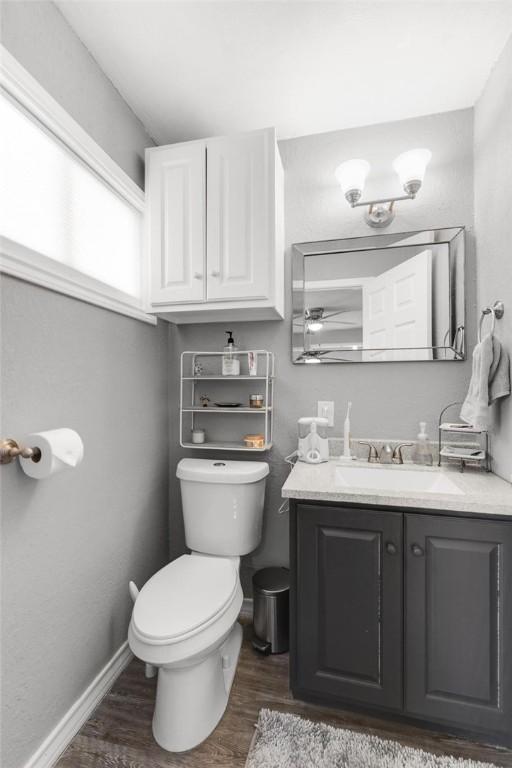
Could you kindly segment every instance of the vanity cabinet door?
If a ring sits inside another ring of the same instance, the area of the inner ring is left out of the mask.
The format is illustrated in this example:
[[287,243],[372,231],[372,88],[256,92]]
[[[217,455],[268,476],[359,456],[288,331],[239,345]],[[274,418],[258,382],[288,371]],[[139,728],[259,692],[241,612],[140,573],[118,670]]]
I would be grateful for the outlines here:
[[297,697],[317,696],[325,701],[331,699],[356,702],[398,710],[402,707],[402,544],[403,515],[399,513],[303,504],[299,504],[297,508],[295,545],[294,549],[296,581],[292,602],[293,606],[292,688]]
[[410,514],[406,516],[406,696],[405,706],[408,713],[470,729],[511,735],[512,729],[512,523],[494,521]]

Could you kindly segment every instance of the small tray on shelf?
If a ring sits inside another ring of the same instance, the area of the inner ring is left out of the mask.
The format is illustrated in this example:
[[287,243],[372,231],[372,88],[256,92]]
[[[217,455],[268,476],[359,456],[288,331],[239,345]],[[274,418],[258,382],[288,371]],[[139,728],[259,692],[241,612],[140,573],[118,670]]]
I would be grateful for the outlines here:
[[465,433],[468,434],[484,434],[487,430],[476,428],[470,425],[466,425],[461,423],[454,423],[446,422],[439,425],[439,430],[446,432],[453,432],[461,434]]
[[461,459],[467,461],[479,461],[477,462],[485,461],[486,457],[486,453],[484,450],[475,448],[464,448],[452,445],[443,447],[441,451],[441,456],[446,457],[444,458]]

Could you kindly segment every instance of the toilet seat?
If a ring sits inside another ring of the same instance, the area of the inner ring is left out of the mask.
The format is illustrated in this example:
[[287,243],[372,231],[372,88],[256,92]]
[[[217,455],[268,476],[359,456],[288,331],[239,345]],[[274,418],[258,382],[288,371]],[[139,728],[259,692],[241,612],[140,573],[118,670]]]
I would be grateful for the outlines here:
[[236,567],[232,560],[219,557],[199,557],[191,555],[183,555],[160,570],[144,585],[137,598],[132,615],[131,629],[138,639],[149,645],[169,645],[183,641],[203,631],[226,612],[236,597],[239,579]]

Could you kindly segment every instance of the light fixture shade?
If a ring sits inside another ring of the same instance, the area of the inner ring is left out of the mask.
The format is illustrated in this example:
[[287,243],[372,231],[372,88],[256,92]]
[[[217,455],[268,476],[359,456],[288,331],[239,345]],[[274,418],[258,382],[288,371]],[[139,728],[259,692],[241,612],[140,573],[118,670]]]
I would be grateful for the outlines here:
[[370,164],[363,159],[354,159],[343,162],[339,165],[335,171],[336,177],[345,195],[351,191],[356,190],[362,193],[367,176],[370,170]]
[[423,148],[417,148],[403,153],[396,158],[393,162],[393,168],[399,177],[402,187],[406,188],[411,182],[419,182],[419,186],[423,181],[426,168],[432,156],[430,150]]

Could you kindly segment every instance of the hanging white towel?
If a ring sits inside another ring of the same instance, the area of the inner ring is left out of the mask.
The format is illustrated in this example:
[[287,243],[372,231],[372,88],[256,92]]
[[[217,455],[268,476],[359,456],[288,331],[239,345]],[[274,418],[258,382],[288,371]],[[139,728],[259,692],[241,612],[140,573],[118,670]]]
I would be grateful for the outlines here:
[[467,395],[461,409],[460,415],[462,420],[478,429],[488,429],[491,422],[490,405],[500,398],[509,395],[511,391],[510,380],[510,363],[508,353],[494,336],[489,334],[480,342],[476,346],[473,352],[472,375]]
[[511,394],[510,358],[507,351],[493,335],[493,364],[492,362],[489,378],[489,405],[493,404],[497,400]]

